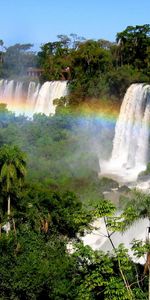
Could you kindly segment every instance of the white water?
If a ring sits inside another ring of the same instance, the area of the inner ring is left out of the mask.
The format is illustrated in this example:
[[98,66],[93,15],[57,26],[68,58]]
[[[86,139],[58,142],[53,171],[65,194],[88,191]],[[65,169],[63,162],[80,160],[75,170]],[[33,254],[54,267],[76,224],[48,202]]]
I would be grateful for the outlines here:
[[0,102],[7,104],[7,108],[12,111],[13,111],[17,114],[23,114],[27,116],[33,116],[34,113],[43,113],[47,115],[54,114],[56,109],[56,105],[54,105],[53,100],[58,99],[62,97],[67,95],[67,81],[59,81],[45,82],[42,86],[34,82],[30,82],[27,87],[23,82],[16,82],[13,80],[10,81],[6,80],[0,80]]
[[[138,259],[133,255],[133,251],[131,250],[132,244],[132,243],[134,239],[142,241],[144,243],[148,235],[147,228],[148,230],[149,225],[149,221],[146,217],[145,219],[139,220],[136,222],[128,229],[123,233],[119,232],[115,232],[111,234],[111,239],[116,249],[120,244],[124,244],[125,248],[128,249],[128,252],[131,257],[137,262],[143,264],[145,264],[146,260],[146,256],[145,255],[139,259]],[[95,229],[90,233],[86,234],[82,239],[84,243],[84,245],[88,245],[94,250],[101,250],[105,252],[110,252],[113,250],[112,246],[108,237],[108,234],[105,223],[103,218],[99,219],[98,219],[92,224]]]
[[150,108],[150,85],[138,84],[132,84],[128,89],[125,95],[121,108],[119,117],[116,124],[115,135],[113,143],[113,148],[111,157],[109,161],[100,161],[101,174],[106,175],[111,175],[115,177],[120,181],[124,182],[135,181],[138,175],[141,171],[145,170],[149,157],[148,158],[149,150],[149,140]]

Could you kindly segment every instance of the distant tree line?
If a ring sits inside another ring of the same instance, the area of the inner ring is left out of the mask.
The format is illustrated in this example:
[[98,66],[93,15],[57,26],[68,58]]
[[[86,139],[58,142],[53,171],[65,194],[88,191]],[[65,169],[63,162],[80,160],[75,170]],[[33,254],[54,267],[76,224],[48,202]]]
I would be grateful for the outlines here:
[[126,89],[132,82],[149,82],[150,64],[150,24],[144,24],[146,25],[129,26],[122,32],[117,33],[115,42],[111,42],[103,39],[93,40],[87,40],[74,34],[57,36],[57,41],[45,43],[41,46],[41,50],[37,53],[31,50],[33,44],[17,44],[6,48],[2,39],[0,42],[1,49],[0,54],[0,76],[6,78],[12,78],[26,75],[26,71],[28,67],[37,67],[42,69],[42,74],[39,80],[42,82],[50,80],[69,80],[70,84],[70,95],[69,102],[73,104],[93,98],[109,98],[117,100],[122,99]]

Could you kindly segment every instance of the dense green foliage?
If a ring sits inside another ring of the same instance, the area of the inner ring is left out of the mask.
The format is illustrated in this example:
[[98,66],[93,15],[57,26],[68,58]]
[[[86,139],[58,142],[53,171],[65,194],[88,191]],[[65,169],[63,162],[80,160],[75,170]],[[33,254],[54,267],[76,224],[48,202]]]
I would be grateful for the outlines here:
[[[150,26],[146,24],[141,26],[129,26],[122,32],[118,33],[116,43],[112,43],[105,40],[86,40],[74,34],[69,36],[59,35],[57,42],[49,42],[41,46],[41,51],[37,54],[30,50],[32,45],[28,44],[19,44],[6,48],[2,40],[0,42],[0,76],[6,78],[15,78],[26,75],[27,68],[36,66],[42,69],[41,83],[47,80],[69,80],[70,93],[68,97],[60,99],[55,116],[34,115],[33,121],[22,116],[17,117],[2,104],[0,106],[0,256],[0,300],[40,300],[44,299],[49,300],[92,300],[96,299],[107,300],[146,300],[148,296],[148,276],[146,271],[143,275],[143,266],[132,261],[123,245],[116,249],[111,238],[114,231],[123,231],[135,221],[140,218],[146,217],[150,218],[149,205],[150,197],[135,192],[124,198],[121,204],[124,210],[121,216],[114,215],[115,205],[104,198],[103,192],[119,185],[112,180],[98,177],[99,167],[99,159],[107,158],[111,150],[111,142],[114,132],[114,123],[91,116],[86,117],[82,108],[97,107],[98,101],[102,106],[106,101],[112,110],[111,103],[107,100],[121,100],[127,87],[134,82],[149,82],[150,44]],[[99,217],[103,217],[107,231],[106,237],[114,250],[110,253],[94,251],[89,247],[83,245],[79,237],[85,234],[85,230],[93,230],[92,222]],[[134,241],[133,246],[134,253],[138,258],[150,252],[149,242]],[[9,223],[10,229],[6,230]]]
[[28,67],[37,67],[41,69],[42,73],[40,80],[43,82],[49,80],[69,80],[71,97],[69,97],[70,104],[77,104],[90,98],[121,100],[127,88],[131,83],[138,82],[149,82],[150,62],[150,24],[144,24],[146,25],[129,26],[122,32],[117,33],[116,38],[116,42],[111,42],[103,39],[95,40],[87,40],[74,34],[70,34],[70,36],[62,35],[57,36],[58,40],[53,42],[49,42],[41,46],[41,50],[37,53],[31,51],[32,44],[18,44],[5,48],[2,40],[0,44],[1,48],[0,71],[1,77],[13,78],[15,77],[26,76]]
[[3,148],[0,149],[0,180],[5,190],[6,188],[7,193],[10,193],[12,187],[15,183],[17,181],[21,182],[25,174],[25,165],[26,165],[24,156],[21,151],[16,147],[12,147],[11,149],[8,145],[4,145]]
[[[17,300],[39,299],[59,299],[77,299],[96,299],[113,300],[147,299],[147,274],[143,275],[143,267],[133,262],[122,245],[117,250],[113,245],[113,253],[105,253],[92,250],[89,246],[84,246],[79,239],[79,232],[82,236],[85,230],[92,230],[91,222],[99,217],[105,217],[108,233],[107,238],[111,241],[111,231],[123,229],[129,225],[141,215],[135,212],[127,207],[122,216],[117,218],[113,216],[115,206],[109,201],[103,198],[102,192],[116,186],[115,182],[106,178],[100,179],[97,176],[98,153],[97,148],[102,147],[100,143],[94,147],[94,141],[99,138],[103,144],[110,131],[109,122],[105,128],[104,134],[104,124],[91,118],[86,120],[74,114],[59,114],[49,117],[42,115],[35,115],[33,120],[27,120],[24,116],[17,117],[12,113],[7,111],[5,106],[1,104],[0,117],[0,135],[1,139],[0,158],[0,166],[14,164],[17,168],[22,161],[24,167],[27,160],[27,174],[24,182],[20,185],[15,172],[11,173],[9,191],[11,195],[11,213],[9,217],[10,231],[6,235],[5,228],[7,221],[7,203],[6,199],[8,192],[4,181],[0,181],[0,226],[1,230],[0,237],[0,251],[1,255],[0,266],[0,299],[4,300],[9,299]],[[143,256],[149,249],[147,244],[143,245],[137,240],[133,246],[136,256]],[[148,203],[150,197],[146,197],[144,204]],[[24,150],[28,154],[25,161]],[[16,159],[20,162],[16,164]],[[92,140],[92,149],[90,146]],[[72,240],[72,246],[69,245]],[[5,179],[5,176],[0,178]]]
[[70,89],[72,96],[69,100],[74,104],[90,98],[109,98],[121,100],[128,86],[134,82],[138,82],[149,81],[150,41],[150,25],[134,26],[128,26],[123,32],[117,33],[116,43],[112,43],[108,41],[99,39],[98,41],[92,40],[79,41],[77,36],[75,44],[71,42],[71,37],[59,36],[60,42],[48,43],[44,45],[39,53],[39,63],[43,70],[42,80],[57,80],[63,78],[71,80]]
[[28,67],[31,67],[36,66],[37,62],[37,58],[35,53],[31,50],[32,44],[14,44],[16,45],[11,46],[0,52],[1,54],[1,74],[0,72],[1,77],[6,78],[17,78],[21,76],[26,76]]
[[149,58],[150,44],[150,24],[146,24],[142,26],[138,25],[134,27],[135,26],[128,26],[124,31],[117,34],[117,41],[119,44],[119,63],[120,65],[129,64],[140,70],[142,70],[146,73],[149,74],[149,62],[150,56]]
[[60,189],[64,190],[68,189],[76,192],[79,197],[87,202],[98,197],[101,192],[101,188],[105,189],[107,185],[102,184],[102,187],[98,177],[99,167],[99,153],[102,152],[102,158],[106,158],[110,152],[111,148],[111,142],[114,131],[114,124],[104,123],[99,118],[95,119],[94,117],[84,117],[84,115],[68,114],[57,114],[51,118],[44,115],[35,115],[33,121],[29,120],[24,117],[15,117],[13,113],[8,113],[4,105],[1,105],[0,114],[0,145],[7,144],[14,145],[18,145],[21,149],[27,153],[28,159],[28,172],[27,176],[28,180],[37,183],[44,184],[55,191]]
[[[105,216],[110,217],[115,207],[109,202],[104,200],[92,211],[91,215],[82,209],[81,204],[73,194],[68,192],[64,194],[53,193],[48,190],[36,187],[25,185],[17,196],[17,204],[13,203],[13,216],[14,222],[8,237],[5,233],[1,233],[0,240],[0,251],[1,255],[0,266],[0,287],[1,299],[60,299],[98,299],[113,300],[147,299],[147,276],[143,276],[143,268],[139,265],[132,262],[123,246],[121,246],[111,254],[92,250],[88,247],[84,247],[78,239],[75,233],[79,232],[81,228],[85,227],[94,216]],[[74,253],[66,251],[66,245],[72,235],[76,240]],[[134,247],[137,255],[141,254],[141,246],[136,243]]]

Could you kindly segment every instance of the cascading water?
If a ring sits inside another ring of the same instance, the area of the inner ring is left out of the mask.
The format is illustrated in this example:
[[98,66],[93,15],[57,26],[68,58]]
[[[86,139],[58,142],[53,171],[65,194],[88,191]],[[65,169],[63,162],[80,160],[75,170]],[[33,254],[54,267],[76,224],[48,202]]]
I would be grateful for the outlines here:
[[52,82],[45,82],[39,91],[36,103],[34,110],[34,113],[40,113],[41,111],[45,114],[47,115],[49,114],[48,112],[52,113],[50,114],[55,114],[56,105],[53,105],[53,100],[61,98],[61,97],[66,95],[66,82],[64,81],[54,81]]
[[67,95],[67,81],[59,81],[45,82],[42,86],[34,82],[30,82],[25,88],[25,84],[21,82],[16,82],[13,80],[9,81],[5,80],[0,80],[0,102],[7,104],[7,108],[12,111],[13,111],[17,114],[23,114],[27,116],[31,116],[35,113],[43,113],[47,115],[51,114],[55,114],[56,105],[54,105],[53,100],[58,99],[62,97]]
[[40,84],[36,84],[35,82],[30,82],[28,88],[27,98],[26,105],[26,114],[27,114],[31,113],[31,116],[34,112],[35,107],[39,92],[40,88]]
[[138,175],[141,171],[145,170],[149,157],[148,158],[149,142],[149,134],[150,112],[150,85],[138,84],[132,84],[128,89],[125,95],[121,108],[119,117],[116,125],[114,141],[113,142],[113,148],[111,157],[109,161],[100,161],[101,174],[105,175],[109,174],[113,176],[121,181],[135,181]]
[[14,84],[15,84],[13,80],[9,81],[3,81],[2,84],[2,97],[6,103],[7,104],[9,105],[11,100],[12,100],[13,96],[14,88]]
[[[148,163],[150,128],[149,129],[150,119],[150,85],[138,84],[132,84],[127,91],[122,104],[119,117],[116,124],[114,141],[113,142],[113,148],[110,160],[108,161],[100,161],[100,167],[101,171],[100,175],[110,177],[116,179],[121,182],[130,182],[131,187],[135,187],[146,192],[150,193],[150,178],[142,180],[133,184],[132,182],[136,180],[139,172],[146,169],[147,161]],[[129,253],[134,260],[132,249],[131,251],[131,241],[136,238],[138,240],[145,241],[147,235],[146,228],[149,228],[149,220],[145,218],[136,222],[126,231],[122,234],[118,232],[114,232],[111,236],[113,243],[117,248],[120,243],[124,243],[125,247],[129,249]],[[112,251],[112,246],[108,238],[107,228],[103,219],[97,219],[94,224],[94,228],[97,228],[91,233],[82,238],[85,245],[90,245],[94,250],[99,249],[106,251]],[[144,264],[145,262],[145,257],[141,257],[138,262]]]

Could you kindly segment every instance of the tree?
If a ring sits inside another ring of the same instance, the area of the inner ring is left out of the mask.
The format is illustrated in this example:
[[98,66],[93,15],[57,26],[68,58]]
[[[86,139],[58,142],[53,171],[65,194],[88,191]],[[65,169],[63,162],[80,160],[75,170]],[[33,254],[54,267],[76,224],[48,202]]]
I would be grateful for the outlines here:
[[9,219],[10,221],[10,199],[11,191],[14,185],[20,186],[23,180],[26,173],[26,164],[25,155],[18,147],[14,146],[12,146],[4,145],[0,150],[0,180],[4,189],[5,189],[7,196],[7,205],[8,225],[8,232],[9,230],[10,224]]
[[83,43],[80,44],[77,50],[74,54],[74,59],[73,63],[74,71],[76,76],[83,76],[83,72],[84,73],[89,77],[94,76],[96,72],[102,73],[106,71],[110,66],[111,63],[110,60],[109,52],[103,48],[101,46],[99,42],[92,40],[88,40]]
[[46,241],[44,234],[36,233],[28,229],[24,226],[17,234],[17,244],[16,241],[15,236],[10,234],[9,239],[3,234],[0,240],[0,253],[1,257],[0,264],[0,299],[25,300],[33,300],[37,299],[42,300],[42,299],[49,300],[55,299],[59,300],[66,299],[70,300],[75,299],[76,291],[76,286],[78,286],[79,280],[79,276],[75,274],[77,273],[75,259],[68,255],[66,250],[65,239],[61,238],[57,232],[51,234]]
[[87,97],[91,98],[95,97],[97,98],[101,96],[102,85],[105,89],[106,84],[103,81],[104,74],[110,70],[112,65],[111,58],[111,54],[110,50],[106,50],[98,41],[90,40],[85,41],[79,44],[77,49],[72,54],[72,58],[71,77],[72,81],[70,87],[71,92],[75,99],[83,99],[81,100],[87,99]]
[[57,36],[57,37],[61,42],[64,48],[68,48],[71,42],[71,39],[66,35],[60,34],[58,35]]
[[36,66],[37,61],[36,60],[36,56],[34,52],[32,51],[31,50],[32,44],[15,44],[15,45],[8,47],[5,52],[3,56],[3,76],[8,78],[9,77],[22,75],[26,75],[27,68]]
[[4,50],[4,44],[3,40],[0,39],[0,77],[2,73],[3,60]]
[[150,27],[149,23],[144,25],[128,26],[124,31],[117,33],[117,37],[116,40],[118,44],[119,52],[119,61],[120,65],[128,64],[132,65],[140,70],[145,69],[148,67],[148,56],[150,44]]
[[132,83],[142,82],[149,82],[149,77],[145,75],[137,69],[136,69],[131,65],[124,65],[120,67],[119,67],[116,69],[114,68],[108,72],[105,76],[108,87],[107,89],[108,91],[109,97],[115,98],[118,100],[122,101],[123,98],[127,89]]
[[59,41],[51,42],[49,42],[41,46],[41,50],[38,54],[38,59],[39,65],[43,70],[43,72],[41,78],[42,81],[49,80],[58,80],[63,79],[63,73],[66,69],[66,68],[70,67],[70,54],[71,50],[69,49],[68,44],[70,40],[67,36],[62,35],[58,35]]
[[84,37],[80,36],[76,35],[78,34],[72,33],[70,35],[72,42],[71,40],[72,47],[73,49],[77,49],[80,44],[86,40]]

